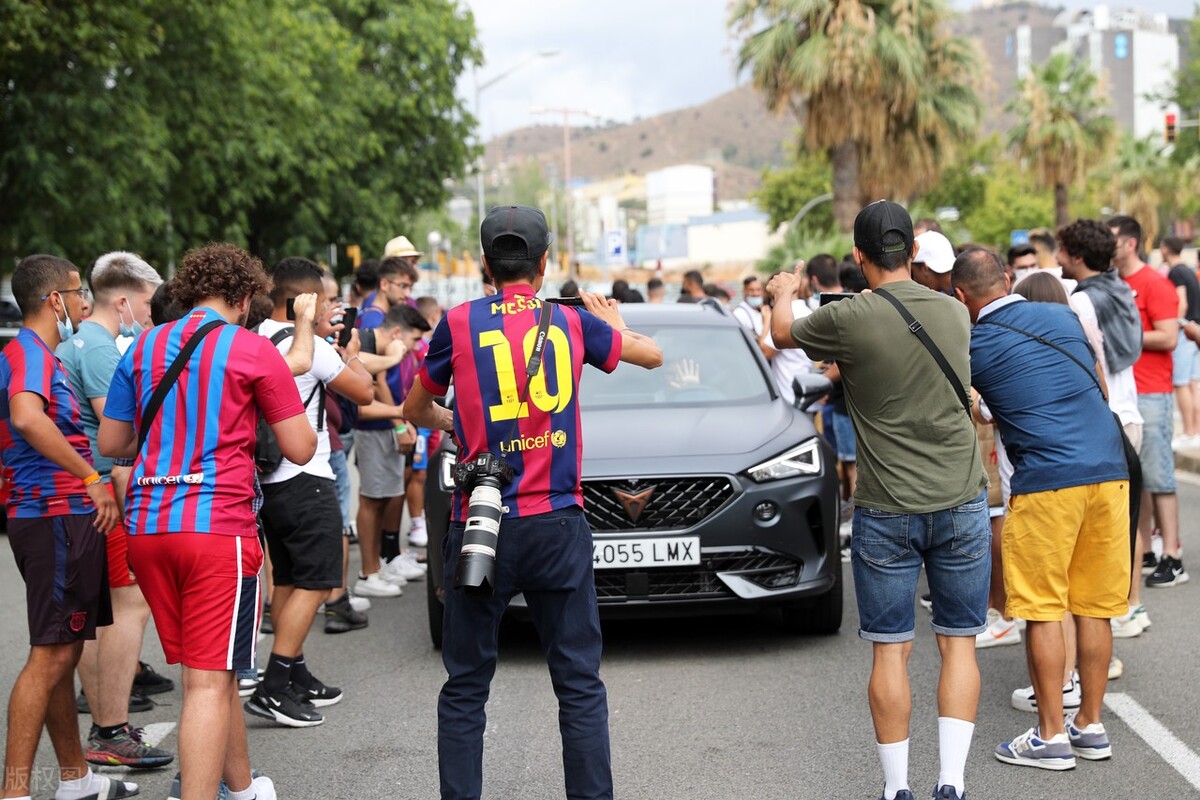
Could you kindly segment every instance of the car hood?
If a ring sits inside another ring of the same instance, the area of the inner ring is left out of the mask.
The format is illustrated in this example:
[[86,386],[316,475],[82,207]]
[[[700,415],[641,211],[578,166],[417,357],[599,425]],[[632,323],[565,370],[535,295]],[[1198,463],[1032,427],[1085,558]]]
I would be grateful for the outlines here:
[[[647,459],[666,459],[745,455],[760,450],[794,426],[802,415],[783,402],[771,402],[750,406],[694,407],[678,406],[655,408],[582,410],[582,422],[584,433],[584,476],[611,472],[615,461],[627,466],[632,461]],[[779,441],[779,450],[788,445],[787,441]],[[730,465],[728,469],[740,469],[744,467]]]

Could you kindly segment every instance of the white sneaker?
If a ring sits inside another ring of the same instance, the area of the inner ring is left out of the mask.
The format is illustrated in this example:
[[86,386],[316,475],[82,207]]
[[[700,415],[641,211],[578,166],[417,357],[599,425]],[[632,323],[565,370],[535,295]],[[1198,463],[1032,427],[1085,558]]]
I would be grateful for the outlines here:
[[411,551],[406,551],[389,563],[388,567],[395,573],[400,575],[408,581],[424,580],[428,565],[417,562],[415,553]]
[[1124,669],[1124,665],[1121,659],[1114,655],[1111,659],[1109,664],[1107,676],[1109,681],[1116,680],[1123,676]]
[[381,564],[380,577],[386,581],[400,587],[407,585],[408,580],[400,562],[399,556],[389,561],[383,561]]
[[354,590],[355,595],[366,597],[386,598],[391,597],[398,597],[402,595],[401,587],[385,580],[380,573],[373,573],[367,576],[360,576],[355,585]]
[[257,776],[252,782],[250,788],[255,791],[255,800],[277,800],[277,795],[272,781],[269,777],[263,776]]
[[[1018,710],[1037,713],[1038,706],[1033,687],[1029,686],[1013,691],[1011,698],[1011,705]],[[1081,694],[1077,678],[1073,674],[1070,681],[1062,687],[1063,705],[1064,710],[1070,710],[1079,709],[1081,702]]]
[[1134,608],[1132,608],[1124,615],[1110,619],[1113,639],[1123,639],[1134,638],[1141,635],[1144,630],[1144,625],[1142,621],[1135,612]]
[[356,596],[352,593],[348,592],[349,600],[351,606],[355,611],[362,612],[366,612],[371,608],[371,604],[370,600],[364,597],[360,597]]
[[424,547],[428,545],[428,534],[424,525],[419,526],[413,525],[408,534],[408,541],[411,546],[420,547]]
[[1022,639],[1020,629],[1016,620],[1005,620],[999,611],[989,608],[987,614],[988,625],[987,629],[976,636],[976,649],[983,649],[1000,646],[1020,644]]

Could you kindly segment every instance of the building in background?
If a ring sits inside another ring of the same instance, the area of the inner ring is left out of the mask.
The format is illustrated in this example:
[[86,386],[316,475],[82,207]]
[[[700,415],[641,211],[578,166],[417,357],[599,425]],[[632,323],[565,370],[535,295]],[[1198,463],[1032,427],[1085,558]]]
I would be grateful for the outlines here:
[[[983,91],[986,108],[1003,110],[1015,96],[1017,84],[1054,52],[1065,51],[1088,60],[1101,79],[1101,85],[1110,98],[1110,110],[1121,130],[1140,138],[1163,135],[1165,115],[1178,109],[1161,97],[1169,95],[1184,55],[1177,31],[1182,28],[1164,15],[1149,15],[1139,10],[1100,5],[1084,10],[1064,10],[1019,0],[1008,2],[986,2],[963,15],[955,24],[955,32],[978,39],[987,65],[987,80]],[[985,133],[1005,132],[1014,121],[1007,113],[985,114]]]
[[716,197],[715,172],[712,167],[693,165],[678,165],[647,173],[645,177],[645,185],[647,209],[647,223],[651,226],[686,223],[690,217],[710,215],[714,212]]

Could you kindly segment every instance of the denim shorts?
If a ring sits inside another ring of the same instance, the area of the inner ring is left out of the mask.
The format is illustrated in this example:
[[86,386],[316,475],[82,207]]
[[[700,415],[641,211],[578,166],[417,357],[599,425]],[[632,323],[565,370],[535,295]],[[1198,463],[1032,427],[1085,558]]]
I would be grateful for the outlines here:
[[832,428],[833,436],[833,444],[839,461],[850,463],[856,462],[856,434],[851,418],[846,411],[827,406],[823,411],[823,415],[826,426]]
[[1138,394],[1138,410],[1144,418],[1142,444],[1139,452],[1143,475],[1143,490],[1154,494],[1173,494],[1177,491],[1174,456],[1172,449],[1174,418],[1173,394],[1169,393]]
[[973,500],[946,510],[920,514],[904,514],[862,507],[855,508],[851,543],[852,565],[860,622],[859,637],[874,642],[893,643],[913,640],[915,632],[915,603],[920,571],[924,564],[933,605],[933,632],[950,636],[974,636],[985,630],[991,567],[991,530],[986,490]]
[[1197,378],[1197,360],[1200,355],[1200,348],[1180,330],[1178,336],[1178,343],[1173,352],[1173,386],[1178,387],[1185,386]]

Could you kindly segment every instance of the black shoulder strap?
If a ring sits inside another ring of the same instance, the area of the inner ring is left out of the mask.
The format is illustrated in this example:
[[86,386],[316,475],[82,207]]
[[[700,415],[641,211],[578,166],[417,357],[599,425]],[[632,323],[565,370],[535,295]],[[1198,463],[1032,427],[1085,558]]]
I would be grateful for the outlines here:
[[876,288],[874,293],[883,297],[895,308],[907,324],[910,331],[918,338],[934,359],[954,389],[966,413],[970,418],[970,405],[969,394],[958,378],[940,350],[933,341],[920,322],[916,320],[902,303],[887,291],[881,288]]
[[990,317],[977,321],[977,325],[990,324],[1004,328],[1025,336],[1041,344],[1051,347],[1067,357],[1088,374],[1102,394],[1104,393],[1094,369],[1089,368],[1075,356],[1062,347],[1044,337],[1003,322],[998,321]]
[[[318,433],[323,431],[325,426],[325,417],[326,395],[323,381],[317,380],[317,384],[303,404],[306,410],[316,395],[320,393],[317,428]],[[295,326],[287,326],[270,337],[271,344],[276,347],[286,339],[294,336]]]
[[[526,367],[526,383],[520,398],[518,409],[528,401],[532,380],[539,370],[544,352],[549,329],[551,325],[553,313],[553,306],[542,301],[539,311],[539,322],[535,339]],[[515,437],[519,430],[520,413],[514,418],[510,438]]]
[[163,378],[156,387],[142,416],[138,434],[138,452],[140,453],[147,437],[151,426],[168,394],[175,385],[191,356],[207,334],[226,324],[223,320],[213,320],[197,329],[183,347]]

